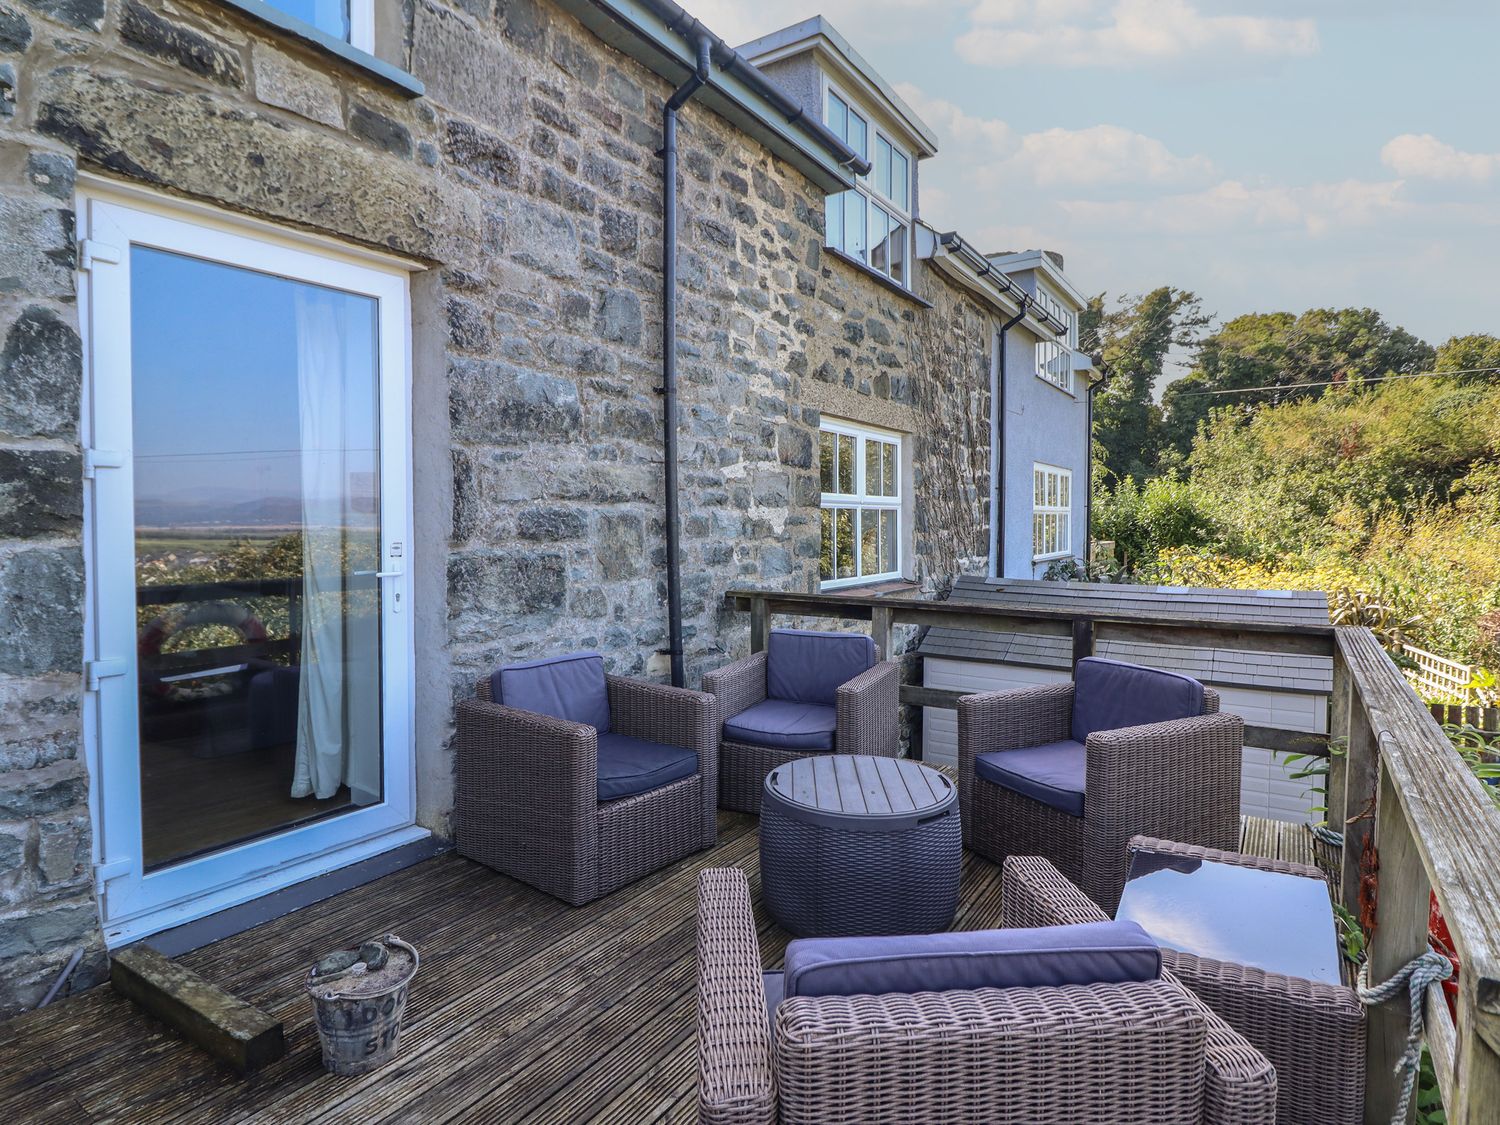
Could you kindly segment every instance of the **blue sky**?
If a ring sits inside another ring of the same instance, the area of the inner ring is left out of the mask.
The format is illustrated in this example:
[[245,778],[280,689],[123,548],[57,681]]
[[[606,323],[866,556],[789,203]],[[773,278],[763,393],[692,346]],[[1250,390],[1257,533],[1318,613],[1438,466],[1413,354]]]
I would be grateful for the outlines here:
[[1131,293],[1165,283],[1194,290],[1221,319],[1249,312],[1366,304],[1434,343],[1463,332],[1500,331],[1495,280],[1500,253],[1500,123],[1493,84],[1493,54],[1500,37],[1500,4],[1455,0],[836,0],[687,0],[689,8],[729,42],[741,42],[821,11],[939,134],[939,154],[921,165],[921,217],[940,230],[955,229],[987,250],[1045,247],[1065,253],[1069,273],[1084,292]]

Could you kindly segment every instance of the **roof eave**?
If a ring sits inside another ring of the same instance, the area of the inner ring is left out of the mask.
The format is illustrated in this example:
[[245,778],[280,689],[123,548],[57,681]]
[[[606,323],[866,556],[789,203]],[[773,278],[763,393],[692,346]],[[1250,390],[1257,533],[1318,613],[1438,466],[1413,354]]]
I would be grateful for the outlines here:
[[[806,130],[789,121],[751,87],[731,73],[715,68],[710,82],[694,98],[807,176],[822,192],[834,193],[852,188],[853,180]],[[692,74],[696,61],[690,43],[638,0],[558,0],[559,6],[581,22],[604,42],[634,59],[675,86]]]
[[834,63],[846,79],[854,78],[865,84],[878,98],[886,111],[908,134],[921,158],[933,156],[938,151],[936,134],[844,36],[822,16],[818,15],[768,34],[735,49],[755,65],[777,61],[810,51],[818,52]]

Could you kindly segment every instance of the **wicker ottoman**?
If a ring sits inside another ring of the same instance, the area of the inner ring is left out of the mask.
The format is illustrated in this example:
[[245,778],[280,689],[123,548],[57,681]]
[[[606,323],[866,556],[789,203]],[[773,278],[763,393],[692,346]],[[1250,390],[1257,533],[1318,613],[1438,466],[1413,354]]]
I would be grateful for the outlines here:
[[797,936],[841,936],[937,932],[949,928],[956,912],[962,860],[960,818],[956,787],[942,774],[909,760],[869,756],[834,755],[798,759],[774,769],[764,780],[759,841],[763,901],[774,920]]

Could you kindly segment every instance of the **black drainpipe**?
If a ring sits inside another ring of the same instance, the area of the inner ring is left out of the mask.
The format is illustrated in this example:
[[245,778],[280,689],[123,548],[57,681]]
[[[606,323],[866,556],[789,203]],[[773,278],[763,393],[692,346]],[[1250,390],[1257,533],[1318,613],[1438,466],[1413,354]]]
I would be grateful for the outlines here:
[[1006,390],[1007,386],[1006,365],[1006,343],[1009,330],[1023,319],[1030,301],[1024,296],[1020,300],[1017,314],[1001,325],[998,335],[998,394],[996,435],[1000,445],[1000,452],[997,458],[997,480],[994,485],[996,503],[999,513],[999,524],[996,534],[995,578],[1004,578],[1006,495]]
[[1086,433],[1086,464],[1085,485],[1086,489],[1085,518],[1086,570],[1092,559],[1092,511],[1093,507],[1092,486],[1092,449],[1094,418],[1094,394],[1108,382],[1108,372],[1101,378],[1091,381],[1087,394]]
[[664,459],[666,559],[669,630],[668,652],[673,686],[685,686],[683,623],[682,619],[678,466],[678,417],[676,345],[677,155],[677,112],[709,80],[712,40],[705,34],[696,38],[697,69],[668,98],[662,112],[663,146],[659,154],[663,162],[663,289],[662,340]]

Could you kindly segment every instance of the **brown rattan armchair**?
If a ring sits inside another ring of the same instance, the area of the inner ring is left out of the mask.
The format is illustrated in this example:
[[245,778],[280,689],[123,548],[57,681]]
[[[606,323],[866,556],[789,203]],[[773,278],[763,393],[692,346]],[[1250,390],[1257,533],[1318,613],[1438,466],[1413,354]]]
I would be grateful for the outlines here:
[[[797,758],[831,753],[895,757],[899,755],[899,663],[881,659],[879,648],[864,634],[772,630],[768,649],[704,675],[703,688],[718,698],[725,727],[720,749],[719,805],[726,809],[759,814],[764,780],[773,769]],[[735,724],[768,708],[773,709],[764,731],[750,732]],[[773,711],[782,702],[799,711],[788,720]]]
[[836,1121],[871,1125],[952,1125],[961,1121],[1005,1125],[1094,1122],[1121,1125],[1270,1125],[1275,1113],[1276,1072],[1255,1049],[1168,974],[1149,981],[1052,987],[1020,987],[846,996],[797,996],[782,1001],[769,1016],[756,927],[747,880],[740,870],[719,868],[700,874],[698,906],[698,1012],[699,1120],[706,1125],[827,1125]]
[[[604,674],[598,669],[607,693],[607,735],[598,726],[495,702],[491,677],[478,681],[477,698],[459,703],[457,720],[456,843],[458,852],[574,905],[584,904],[716,842],[718,706],[711,694]],[[660,772],[671,779],[658,783],[654,777],[627,787],[641,790],[607,800],[612,779],[601,774],[600,747],[623,740],[696,754],[684,767]]]
[[[1366,1023],[1364,1011],[1353,990],[1166,948],[1162,950],[1164,966],[1268,1059],[1277,1071],[1278,1098],[1277,1125],[1358,1125],[1363,1120]],[[1045,858],[1014,856],[1005,861],[1002,883],[1005,912],[1021,926],[1066,925],[1104,920],[1107,916]],[[1211,860],[1324,881],[1315,867],[1138,836],[1129,846],[1191,859]]]
[[[967,696],[958,701],[959,788],[965,845],[998,863],[1013,855],[1046,855],[1108,913],[1113,913],[1126,877],[1126,842],[1138,833],[1228,850],[1238,846],[1243,719],[1219,712],[1218,694],[1184,677],[1091,657],[1079,662],[1075,683]],[[1155,702],[1142,696],[1158,683],[1177,693],[1176,709],[1191,716],[1127,726],[1131,714],[1151,714]],[[1078,704],[1085,690],[1100,700],[1091,718],[1080,716]],[[1114,729],[1097,727],[1103,722],[1127,718]]]

